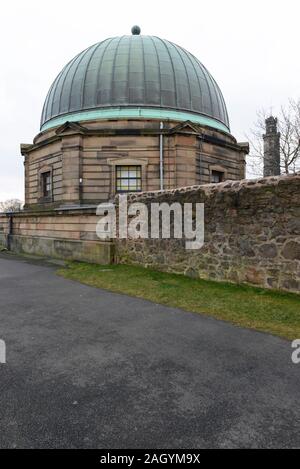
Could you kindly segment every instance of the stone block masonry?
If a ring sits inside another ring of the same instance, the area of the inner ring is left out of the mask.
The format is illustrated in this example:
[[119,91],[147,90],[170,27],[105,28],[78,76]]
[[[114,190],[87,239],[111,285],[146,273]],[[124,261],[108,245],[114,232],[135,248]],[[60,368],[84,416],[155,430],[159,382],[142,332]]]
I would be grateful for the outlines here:
[[280,289],[299,293],[300,289],[300,173],[295,175],[272,177],[255,180],[229,181],[223,183],[189,187],[161,192],[150,192],[130,195],[129,202],[144,202],[149,208],[152,202],[205,203],[205,242],[202,249],[193,251],[186,250],[184,240],[174,239],[162,239],[116,240],[116,260],[121,263],[136,264],[159,270],[187,275],[191,277],[238,283],[245,283],[267,288]]
[[[96,225],[98,218],[95,213],[95,209],[87,209],[73,210],[69,210],[55,211],[56,210],[35,212],[33,211],[26,211],[10,215],[0,214],[0,244],[17,253],[23,253],[61,259],[83,261],[102,264],[109,264],[113,262],[114,250],[114,245],[110,242],[101,242],[96,235]],[[11,217],[12,223],[8,224]]]

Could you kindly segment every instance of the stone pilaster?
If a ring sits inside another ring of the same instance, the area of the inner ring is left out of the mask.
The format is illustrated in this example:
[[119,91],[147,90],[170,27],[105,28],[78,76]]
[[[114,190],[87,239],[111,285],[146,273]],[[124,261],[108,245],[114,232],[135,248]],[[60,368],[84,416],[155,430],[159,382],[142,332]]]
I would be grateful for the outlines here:
[[62,142],[61,146],[62,154],[62,185],[63,189],[62,200],[62,205],[66,206],[75,205],[80,205],[81,201],[81,194],[82,162],[82,135],[67,135],[62,137]]
[[175,151],[176,157],[176,181],[175,183],[177,187],[183,187],[196,184],[197,180],[196,156],[198,149],[198,143],[196,134],[176,134],[174,140]]
[[21,154],[22,154],[24,158],[24,163],[23,161],[24,167],[24,178],[25,182],[24,191],[24,207],[26,210],[29,199],[29,160],[27,150],[32,146],[29,144],[21,144],[20,148],[21,150]]

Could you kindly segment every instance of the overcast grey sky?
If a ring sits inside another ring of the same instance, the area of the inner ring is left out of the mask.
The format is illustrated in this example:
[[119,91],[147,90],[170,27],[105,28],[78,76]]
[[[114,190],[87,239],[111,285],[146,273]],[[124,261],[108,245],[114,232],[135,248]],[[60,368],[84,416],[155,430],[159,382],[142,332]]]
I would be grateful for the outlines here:
[[48,2],[29,0],[10,0],[1,4],[1,17],[0,40],[1,47],[0,108],[1,137],[0,142],[0,201],[13,197],[23,198],[23,159],[19,151],[19,143],[31,143],[33,138],[39,131],[39,124],[43,103],[50,85],[65,64],[80,51],[92,44],[112,36],[129,34],[132,24],[141,25],[142,34],[156,35],[179,44],[198,57],[212,74],[220,86],[226,101],[233,135],[240,141],[245,140],[245,136],[256,117],[256,112],[258,108],[272,109],[275,115],[279,106],[286,103],[289,97],[300,98],[299,21],[300,5],[298,0],[253,0],[248,2],[235,0],[216,0],[212,2],[197,0],[182,1],[174,0],[165,2],[156,0],[145,1],[55,0]]

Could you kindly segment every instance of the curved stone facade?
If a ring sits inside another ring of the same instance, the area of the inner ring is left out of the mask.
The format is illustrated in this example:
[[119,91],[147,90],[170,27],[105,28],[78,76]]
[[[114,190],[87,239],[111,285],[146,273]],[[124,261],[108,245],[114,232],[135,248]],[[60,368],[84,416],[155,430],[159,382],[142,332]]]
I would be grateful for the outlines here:
[[[188,121],[182,123],[166,121],[162,130],[158,120],[132,120],[68,122],[59,127],[40,133],[34,140],[33,145],[21,145],[21,151],[25,158],[25,209],[42,208],[48,209],[64,206],[75,206],[96,205],[101,202],[113,199],[116,193],[116,166],[140,166],[141,176],[141,191],[159,190],[161,186],[160,157],[162,157],[163,177],[163,188],[167,189],[211,182],[213,173],[221,174],[223,180],[230,179],[236,180],[244,178],[245,156],[248,151],[248,145],[238,143],[230,134],[207,127],[194,124]],[[46,197],[43,191],[43,177],[46,173],[49,177],[50,190]]]

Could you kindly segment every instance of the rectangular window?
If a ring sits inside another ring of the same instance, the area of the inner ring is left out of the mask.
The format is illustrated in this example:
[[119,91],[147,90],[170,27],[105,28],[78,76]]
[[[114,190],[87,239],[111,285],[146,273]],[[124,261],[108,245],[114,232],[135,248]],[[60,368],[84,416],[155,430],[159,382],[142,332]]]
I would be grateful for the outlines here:
[[49,197],[51,194],[51,173],[50,171],[48,172],[42,173],[41,177],[42,179],[42,196],[45,197]]
[[133,166],[116,166],[116,188],[117,192],[136,192],[142,190],[141,183],[141,166]]
[[214,183],[219,183],[223,181],[224,179],[224,173],[219,171],[212,170],[211,177],[211,182]]

